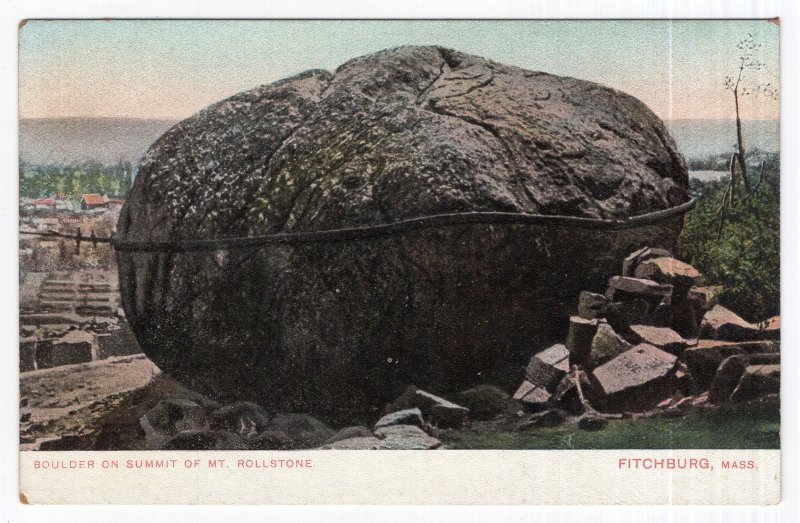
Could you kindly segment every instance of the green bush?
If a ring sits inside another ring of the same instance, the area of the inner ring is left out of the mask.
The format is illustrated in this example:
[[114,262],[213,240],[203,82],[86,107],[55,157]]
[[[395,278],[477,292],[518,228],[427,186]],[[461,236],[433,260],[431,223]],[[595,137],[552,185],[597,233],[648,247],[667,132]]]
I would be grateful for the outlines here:
[[720,299],[722,304],[752,322],[759,321],[780,313],[780,180],[777,162],[773,162],[765,170],[766,177],[750,198],[740,200],[735,207],[726,211],[726,217],[720,232],[720,217],[719,212],[728,183],[722,182],[693,185],[698,202],[696,208],[690,213],[679,241],[678,256],[693,265],[705,275],[707,284],[724,286]]

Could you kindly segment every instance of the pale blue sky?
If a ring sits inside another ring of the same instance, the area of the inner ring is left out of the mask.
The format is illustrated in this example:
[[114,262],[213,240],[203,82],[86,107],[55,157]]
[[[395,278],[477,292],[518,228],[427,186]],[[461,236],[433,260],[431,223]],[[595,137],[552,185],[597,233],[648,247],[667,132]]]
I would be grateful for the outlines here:
[[[732,99],[722,86],[724,77],[737,67],[736,42],[750,31],[763,46],[759,56],[767,67],[751,76],[752,81],[779,83],[779,27],[765,21],[273,21],[30,21],[20,30],[20,112],[22,117],[103,116],[181,119],[226,96],[312,68],[332,69],[352,57],[399,45],[441,45],[521,67],[595,81],[636,95],[663,118],[732,118]],[[777,101],[752,95],[743,104],[744,118],[776,119],[780,109]]]

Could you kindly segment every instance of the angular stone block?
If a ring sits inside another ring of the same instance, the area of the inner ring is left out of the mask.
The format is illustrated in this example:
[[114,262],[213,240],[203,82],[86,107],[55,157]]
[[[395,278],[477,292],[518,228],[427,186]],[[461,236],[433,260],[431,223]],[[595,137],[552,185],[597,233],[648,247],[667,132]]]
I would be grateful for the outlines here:
[[674,371],[677,367],[677,358],[673,355],[647,344],[641,344],[636,346],[594,370],[592,375],[598,386],[596,390],[601,393],[599,399],[604,409],[612,412],[641,411],[651,408],[672,395],[676,386]]
[[570,320],[568,333],[566,341],[566,348],[569,354],[569,360],[567,366],[567,371],[570,365],[582,365],[587,363],[591,350],[591,344],[601,321],[596,319],[590,320],[585,319],[578,316],[571,316]]
[[596,333],[592,341],[589,358],[587,363],[590,368],[594,368],[603,364],[626,351],[632,347],[632,345],[619,336],[610,325],[604,323],[599,325]]
[[422,390],[416,390],[414,398],[415,405],[421,410],[424,416],[428,418],[431,423],[441,428],[453,428],[460,427],[468,421],[469,409]]
[[[645,343],[654,346],[671,353],[678,354],[684,349],[690,345],[690,341],[686,339],[670,328],[645,325],[632,325],[631,330],[637,338],[638,343]],[[697,343],[695,339],[693,344]]]
[[565,345],[558,344],[534,355],[531,359],[526,369],[526,374],[528,381],[539,387],[552,391],[558,383],[569,370],[569,363],[570,353]]
[[432,437],[415,425],[391,425],[376,430],[375,435],[380,441],[378,448],[380,450],[430,450],[435,449],[441,446],[441,441],[436,438]]
[[772,364],[770,365],[753,365],[747,366],[736,388],[731,395],[731,401],[747,401],[761,396],[767,394],[780,393],[780,375],[781,371],[780,364]]
[[690,265],[679,260],[669,257],[657,257],[649,259],[643,261],[637,265],[634,271],[634,276],[637,278],[655,281],[659,283],[672,285],[675,296],[685,296],[689,289],[693,286],[700,280],[701,276],[700,272]]
[[629,255],[623,260],[622,271],[622,276],[634,276],[636,267],[642,262],[651,258],[662,257],[668,257],[672,255],[667,249],[648,247],[644,247],[635,251]]
[[652,280],[631,277],[615,276],[610,279],[609,284],[610,299],[615,300],[619,294],[626,295],[639,296],[649,298],[669,299],[672,295],[673,289],[672,285],[659,283]]
[[754,342],[723,342],[715,340],[700,340],[696,347],[690,347],[681,352],[681,358],[688,366],[698,386],[704,389],[709,386],[721,363],[727,358],[731,356],[755,353],[778,353],[781,347],[775,342],[770,341]]
[[578,302],[578,316],[579,316],[585,319],[596,319],[604,316],[604,310],[609,300],[604,295],[586,291],[582,291],[579,295]]
[[700,333],[702,337],[719,340],[730,341],[775,340],[780,338],[780,317],[771,318],[760,324],[751,324],[733,312],[720,305],[716,305],[706,313],[701,324]]
[[551,398],[551,393],[541,387],[539,387],[528,381],[523,381],[523,382],[514,394],[513,398],[522,403],[529,409],[538,410],[545,408],[548,404]]
[[424,423],[420,409],[416,408],[412,408],[391,413],[384,416],[377,421],[374,427],[376,429],[387,426],[394,425],[415,425],[421,427]]

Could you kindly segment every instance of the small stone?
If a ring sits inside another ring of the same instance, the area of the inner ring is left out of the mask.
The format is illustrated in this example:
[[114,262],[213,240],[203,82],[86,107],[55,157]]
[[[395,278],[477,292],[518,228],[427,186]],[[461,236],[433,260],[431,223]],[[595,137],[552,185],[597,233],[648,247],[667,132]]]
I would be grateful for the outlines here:
[[[588,320],[575,315],[570,318],[569,328],[566,342],[566,346],[569,356],[568,360],[566,364],[566,369],[562,369],[561,378],[571,365],[582,365],[587,362],[590,354],[592,341],[602,320]],[[534,380],[533,384],[538,384]]]
[[636,336],[639,343],[646,343],[654,346],[677,355],[691,343],[670,328],[645,325],[631,325],[631,330]]
[[579,295],[578,302],[578,316],[579,316],[585,319],[596,319],[604,316],[604,309],[608,302],[607,298],[603,295],[586,291],[582,291]]
[[613,276],[609,282],[609,289],[611,292],[610,300],[614,301],[618,301],[619,295],[624,298],[625,296],[667,299],[671,297],[673,290],[672,285],[666,284],[661,284],[651,280],[638,278],[618,276]]
[[770,365],[751,365],[747,366],[736,388],[731,395],[730,399],[737,402],[750,400],[763,395],[776,393],[780,393],[780,377],[781,369],[780,364],[774,364]]
[[558,383],[569,370],[569,363],[570,353],[565,345],[558,344],[534,355],[531,359],[526,369],[527,380],[539,387],[549,390],[553,390]]
[[461,426],[467,421],[469,412],[467,408],[458,405],[442,398],[421,390],[417,390],[415,394],[415,400],[418,404],[418,406],[425,416],[429,417],[431,422],[439,428],[456,428]]
[[538,410],[544,408],[550,401],[551,395],[548,391],[527,381],[523,381],[523,382],[514,394],[514,399],[521,402],[528,408],[534,410]]
[[190,430],[178,433],[163,445],[162,450],[245,450],[247,446],[244,441],[239,435],[225,431],[215,430]]
[[378,438],[371,435],[343,439],[324,444],[320,449],[337,450],[377,450],[381,448],[382,442],[383,441]]
[[691,399],[691,407],[706,407],[708,404],[708,392],[699,395]]
[[582,371],[578,371],[566,375],[559,384],[552,398],[553,403],[557,405],[562,409],[572,413],[579,414],[584,412],[585,408],[584,403],[579,396],[575,375],[579,381],[582,390],[585,394],[590,390],[592,386],[587,374]]
[[526,429],[542,427],[554,427],[560,425],[566,420],[566,416],[564,412],[558,409],[551,409],[541,413],[535,414],[520,426],[521,429]]
[[243,438],[247,439],[257,435],[264,430],[269,420],[266,412],[262,407],[252,402],[244,401],[240,401],[229,405],[224,406],[214,411],[209,417],[211,428],[219,430],[225,430],[239,434]]
[[342,440],[358,438],[369,438],[374,437],[373,432],[364,426],[353,426],[347,427],[341,429],[337,432],[323,444],[323,447]]
[[619,336],[610,325],[604,323],[599,325],[596,333],[592,341],[589,358],[587,363],[590,368],[599,366],[631,348],[632,345]]
[[411,425],[393,425],[380,428],[375,431],[375,435],[380,441],[379,446],[379,450],[428,450],[435,449],[441,446],[441,441],[429,435],[417,426]]
[[423,426],[423,421],[422,412],[417,407],[404,410],[385,415],[377,421],[374,427],[376,429],[387,426],[394,425],[415,425],[419,427]]
[[28,422],[31,418],[31,412],[25,412],[27,413],[23,413],[20,418],[20,422]]
[[526,380],[524,380],[520,385],[512,397],[514,400],[519,401],[526,395],[535,389],[536,387],[534,384]]
[[160,401],[140,419],[140,425],[144,432],[147,447],[151,449],[159,449],[177,433],[190,430],[201,431],[209,429],[209,423],[206,414],[206,409],[193,400],[182,398],[170,398]]
[[690,395],[695,393],[698,389],[697,384],[688,367],[685,363],[679,362],[678,370],[676,371],[675,376],[679,389],[683,394]]
[[634,276],[635,270],[640,263],[651,258],[662,257],[668,257],[672,254],[667,250],[662,248],[644,247],[632,253],[623,260],[622,271],[622,276]]
[[320,446],[334,435],[335,431],[319,420],[306,414],[295,413],[277,415],[267,425],[266,430],[286,432],[290,437],[293,443],[292,448],[312,448]]

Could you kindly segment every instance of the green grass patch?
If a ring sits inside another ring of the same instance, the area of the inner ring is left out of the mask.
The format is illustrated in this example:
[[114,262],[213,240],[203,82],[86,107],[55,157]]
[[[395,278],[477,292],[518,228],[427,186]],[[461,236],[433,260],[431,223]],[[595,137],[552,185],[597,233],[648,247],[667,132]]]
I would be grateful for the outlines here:
[[776,449],[780,448],[779,426],[780,420],[779,407],[775,401],[763,401],[737,406],[728,406],[713,410],[692,412],[681,418],[657,418],[612,420],[604,429],[597,431],[580,430],[574,422],[557,427],[533,429],[518,431],[451,431],[441,436],[444,446],[453,449]]

